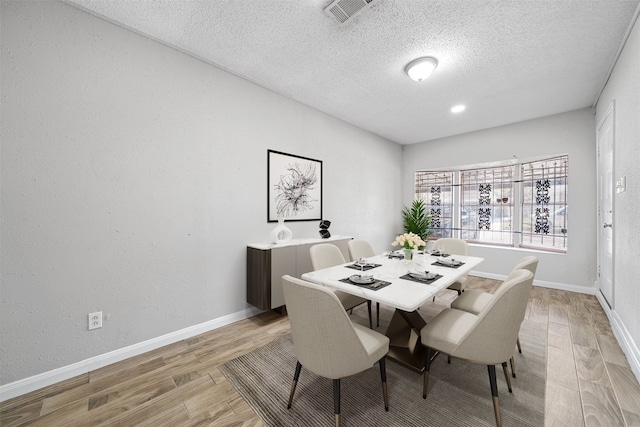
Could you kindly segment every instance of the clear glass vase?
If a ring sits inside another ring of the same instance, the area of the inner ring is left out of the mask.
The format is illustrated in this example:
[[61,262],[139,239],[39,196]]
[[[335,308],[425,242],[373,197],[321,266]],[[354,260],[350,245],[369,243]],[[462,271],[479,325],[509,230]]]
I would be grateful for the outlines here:
[[404,258],[406,263],[411,263],[417,251],[416,249],[409,249],[403,248]]

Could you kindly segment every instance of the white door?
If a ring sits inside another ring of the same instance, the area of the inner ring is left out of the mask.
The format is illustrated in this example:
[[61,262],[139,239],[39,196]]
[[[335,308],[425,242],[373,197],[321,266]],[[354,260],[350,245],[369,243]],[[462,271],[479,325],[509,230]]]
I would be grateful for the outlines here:
[[613,175],[614,118],[614,104],[612,103],[609,107],[604,117],[599,124],[597,132],[598,166],[598,204],[598,279],[599,289],[611,308],[613,304],[614,289],[613,270]]

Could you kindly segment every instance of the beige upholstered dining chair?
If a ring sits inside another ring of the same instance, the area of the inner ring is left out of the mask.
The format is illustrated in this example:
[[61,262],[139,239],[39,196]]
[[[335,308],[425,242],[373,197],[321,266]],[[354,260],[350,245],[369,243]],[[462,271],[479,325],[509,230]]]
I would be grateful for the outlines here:
[[513,355],[515,341],[522,321],[523,321],[534,275],[528,270],[517,270],[512,272],[496,292],[494,296],[477,315],[465,311],[447,308],[442,311],[421,330],[421,342],[426,347],[425,356],[425,367],[423,377],[423,399],[427,397],[430,364],[433,351],[438,351],[469,362],[487,365],[496,421],[496,425],[500,427],[501,423],[495,365],[502,364],[508,386],[511,388],[506,363]]
[[[490,293],[479,290],[475,290],[468,290],[451,303],[451,308],[461,310],[475,314],[479,313],[490,301],[494,298],[495,294]],[[521,269],[525,269],[532,272],[531,273],[535,276],[539,259],[534,256],[524,256],[513,269],[512,272]],[[512,375],[515,379],[516,376],[515,369],[515,362],[513,356],[510,360]],[[518,335],[516,342],[519,352],[522,353],[522,348]]]
[[[348,240],[347,244],[349,251],[350,257],[352,261],[356,261],[361,258],[367,258],[375,256],[376,254],[374,250],[368,241],[359,239]],[[376,304],[376,326],[379,327],[379,320],[380,304],[378,301]]]
[[[468,244],[464,239],[450,238],[441,238],[436,240],[433,249],[437,249],[441,252],[453,255],[459,255],[468,256]],[[465,290],[468,276],[464,275],[448,287],[448,289],[455,290],[460,296]]]
[[[324,243],[311,246],[310,253],[311,262],[314,270],[318,270],[347,263],[339,248],[332,244]],[[373,327],[371,305],[371,301],[339,290],[332,290],[336,295],[342,304],[345,310],[350,310],[366,302],[368,307],[369,323],[371,330]]]
[[389,338],[384,335],[360,325],[352,323],[338,298],[328,288],[286,275],[282,277],[284,296],[290,323],[295,353],[297,361],[288,403],[290,409],[302,367],[319,376],[333,380],[335,424],[340,426],[340,379],[362,372],[379,363],[385,411],[388,411],[385,356],[389,349]]

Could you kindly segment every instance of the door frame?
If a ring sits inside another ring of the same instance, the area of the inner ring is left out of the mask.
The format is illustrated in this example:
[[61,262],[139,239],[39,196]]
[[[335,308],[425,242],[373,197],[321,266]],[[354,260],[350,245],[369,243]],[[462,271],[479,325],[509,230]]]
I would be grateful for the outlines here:
[[612,223],[615,228],[615,191],[614,184],[615,180],[613,171],[615,170],[615,100],[610,103],[602,117],[598,122],[596,128],[596,143],[597,157],[596,161],[597,183],[597,225],[598,229],[597,236],[597,277],[596,279],[597,291],[612,311],[614,309],[615,293],[615,231],[612,227],[612,231],[611,278],[611,302],[602,292],[600,276],[601,272],[601,228],[603,225],[602,214],[603,210],[601,196],[601,182],[600,178],[601,168],[601,141],[599,137],[599,130],[611,115],[612,125],[611,158],[612,164],[611,189],[610,187],[611,197]]

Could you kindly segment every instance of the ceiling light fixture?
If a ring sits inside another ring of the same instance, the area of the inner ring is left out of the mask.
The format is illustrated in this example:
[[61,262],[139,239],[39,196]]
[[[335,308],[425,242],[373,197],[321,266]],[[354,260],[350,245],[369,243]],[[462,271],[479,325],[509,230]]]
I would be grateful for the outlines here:
[[451,110],[452,113],[458,113],[464,111],[466,108],[466,106],[462,105],[458,105],[451,108]]
[[436,59],[432,57],[422,57],[412,61],[406,66],[405,70],[409,77],[415,81],[419,82],[429,77],[435,69],[437,67],[438,63]]

